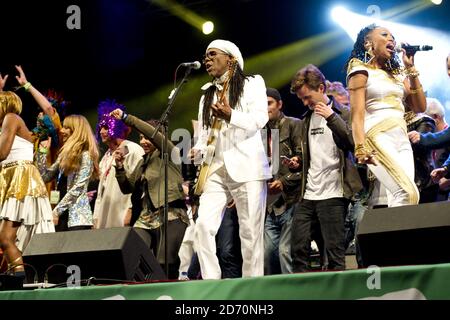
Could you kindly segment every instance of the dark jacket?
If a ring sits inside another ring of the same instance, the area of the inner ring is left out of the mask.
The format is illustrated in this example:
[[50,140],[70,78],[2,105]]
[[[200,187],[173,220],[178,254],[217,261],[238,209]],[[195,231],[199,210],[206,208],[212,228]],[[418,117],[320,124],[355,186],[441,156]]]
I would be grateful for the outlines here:
[[[268,212],[271,212],[275,208],[276,214],[280,214],[297,202],[300,194],[301,182],[302,177],[301,172],[291,170],[286,166],[282,165],[281,155],[290,158],[297,156],[301,159],[301,136],[300,119],[286,116],[282,113],[279,119],[273,122],[269,121],[268,128],[273,131],[278,129],[279,147],[278,153],[274,153],[273,156],[278,155],[280,158],[278,162],[278,170],[273,172],[275,180],[280,180],[283,185],[283,192],[278,196],[276,200],[268,205]],[[272,166],[274,165],[274,159],[271,160]],[[272,134],[272,142],[274,140]]]
[[[419,142],[419,145],[432,149],[444,148],[450,146],[450,127],[448,127],[448,128],[439,132],[435,133],[429,133],[421,134],[421,138]],[[450,165],[450,158],[449,156],[445,162],[444,162],[443,166],[445,166],[449,167]],[[450,172],[447,176],[447,179],[450,175]]]
[[[412,146],[415,168],[415,182],[420,192],[426,188],[434,185],[430,175],[431,171],[434,170],[431,157],[431,150],[419,144],[413,144]],[[430,117],[424,114],[416,114],[412,112],[405,113],[405,118],[407,125],[408,132],[413,130],[422,133],[433,133],[435,130],[435,121]]]
[[[362,189],[362,183],[356,167],[353,155],[354,145],[350,123],[350,113],[348,109],[341,105],[331,96],[328,97],[332,100],[332,108],[334,113],[326,119],[327,125],[332,132],[334,142],[339,149],[341,180],[345,198],[351,199],[354,194]],[[308,111],[307,115],[301,121],[302,149],[302,184],[300,196],[300,200],[302,200],[306,189],[307,176],[310,165],[309,141],[308,134],[312,111]]]
[[[124,170],[116,170],[116,175],[121,191],[125,194],[132,193],[136,183],[140,180],[143,174],[147,181],[148,193],[154,207],[159,208],[164,205],[164,166],[160,151],[162,147],[164,137],[159,131],[152,142],[157,149],[150,155],[145,155],[136,166],[134,171],[127,177]],[[171,158],[179,156],[179,151],[169,139],[168,144],[168,153],[170,159],[168,163],[168,199],[169,203],[176,200],[184,200],[184,196],[182,188],[182,183],[181,166],[173,162]],[[137,118],[129,114],[124,122],[128,125],[136,129],[149,139],[155,131],[154,127],[148,123]],[[182,163],[179,158],[177,162]]]

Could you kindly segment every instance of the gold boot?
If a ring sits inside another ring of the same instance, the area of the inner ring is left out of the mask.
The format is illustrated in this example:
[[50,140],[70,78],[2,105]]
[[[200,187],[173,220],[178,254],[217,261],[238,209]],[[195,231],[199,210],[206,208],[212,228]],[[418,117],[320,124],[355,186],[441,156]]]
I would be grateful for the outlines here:
[[[17,272],[24,272],[24,266],[22,261],[22,256],[20,256],[13,261],[9,263],[8,262],[8,267],[7,271],[8,273],[13,275]],[[16,263],[20,261],[22,262],[20,263]]]

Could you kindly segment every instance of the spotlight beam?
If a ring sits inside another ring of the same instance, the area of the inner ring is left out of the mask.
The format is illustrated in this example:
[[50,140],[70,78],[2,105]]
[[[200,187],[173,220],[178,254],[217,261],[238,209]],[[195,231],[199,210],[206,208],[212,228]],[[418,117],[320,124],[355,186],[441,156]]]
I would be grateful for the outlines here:
[[400,20],[424,10],[432,6],[433,5],[429,2],[425,2],[427,3],[421,3],[421,4],[406,11],[402,13],[396,15],[390,18],[382,18],[384,19],[388,19],[391,21],[400,21]]
[[384,8],[381,15],[381,19],[386,20],[388,19],[392,21],[397,21],[403,18],[416,13],[425,9],[429,7],[433,6],[431,2],[422,0],[418,0],[416,1],[397,6],[393,8],[386,10]]
[[191,10],[190,10],[183,6],[173,0],[149,0],[153,3],[165,9],[182,20],[201,31],[202,31],[204,23],[208,21],[207,19],[203,18],[199,15]]

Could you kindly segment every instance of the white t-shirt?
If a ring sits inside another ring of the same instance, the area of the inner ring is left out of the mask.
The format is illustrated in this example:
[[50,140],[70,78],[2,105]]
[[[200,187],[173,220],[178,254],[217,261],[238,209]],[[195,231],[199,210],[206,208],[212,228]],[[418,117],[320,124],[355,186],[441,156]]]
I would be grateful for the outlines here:
[[334,141],[332,136],[332,132],[327,125],[325,119],[321,116],[313,113],[310,120],[310,125],[308,135],[310,158],[310,166],[307,175],[306,189],[304,199],[311,200],[323,200],[338,197],[343,197],[343,190],[341,178],[339,154],[339,150]]

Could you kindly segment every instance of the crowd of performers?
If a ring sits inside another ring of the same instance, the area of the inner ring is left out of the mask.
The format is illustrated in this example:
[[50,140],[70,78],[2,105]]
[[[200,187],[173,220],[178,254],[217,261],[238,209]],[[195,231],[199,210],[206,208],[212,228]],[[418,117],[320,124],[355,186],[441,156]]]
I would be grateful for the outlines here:
[[[260,75],[244,74],[244,60],[238,46],[227,40],[213,40],[206,49],[203,63],[212,80],[203,86],[197,121],[198,137],[189,153],[190,164],[181,165],[180,152],[175,144],[169,141],[167,243],[164,242],[164,163],[161,151],[165,137],[154,120],[145,121],[125,112],[125,107],[110,99],[98,105],[98,121],[95,133],[84,116],[71,113],[62,119],[62,99],[54,92],[43,95],[27,79],[23,69],[18,65],[16,80],[23,92],[5,91],[8,75],[0,76],[0,220],[0,244],[7,271],[19,275],[24,273],[22,253],[34,234],[52,232],[132,226],[148,234],[149,248],[162,266],[167,258],[170,279],[214,279],[257,276],[308,271],[312,269],[311,256],[317,250],[320,254],[320,265],[323,270],[345,270],[345,254],[355,248],[358,264],[362,264],[355,235],[358,225],[368,208],[389,207],[448,200],[450,152],[450,135],[442,105],[436,99],[426,98],[414,60],[414,53],[403,51],[400,59],[395,50],[395,40],[390,30],[371,24],[360,31],[346,65],[347,73],[346,85],[328,81],[315,65],[304,66],[293,75],[290,91],[308,108],[301,120],[283,115],[283,99],[277,89],[268,88]],[[21,117],[22,101],[17,94],[30,94],[41,108],[35,128],[30,131]],[[192,192],[196,169],[194,163],[203,162],[212,146],[215,151],[208,164],[209,172],[199,197]],[[133,129],[139,133],[139,143],[126,140]],[[108,149],[101,157],[99,150],[100,140]],[[168,255],[164,256],[166,244]]]

